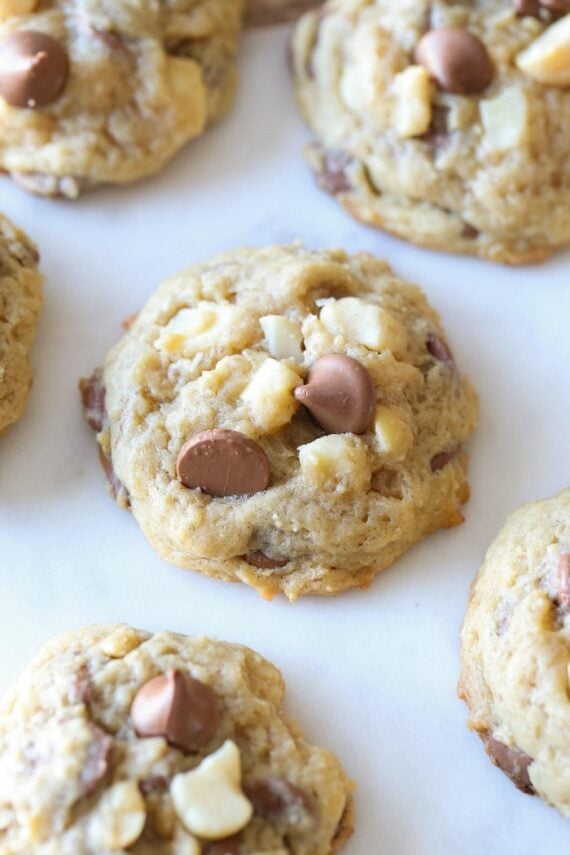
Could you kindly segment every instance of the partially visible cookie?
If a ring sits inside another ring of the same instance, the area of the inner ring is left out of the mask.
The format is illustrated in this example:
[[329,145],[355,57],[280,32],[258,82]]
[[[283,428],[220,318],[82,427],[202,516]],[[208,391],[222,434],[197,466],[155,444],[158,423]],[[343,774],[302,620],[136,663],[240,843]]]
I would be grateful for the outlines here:
[[320,185],[337,199],[356,218],[424,246],[515,264],[538,262],[570,242],[570,16],[569,0],[420,0],[396,3],[391,0],[333,0],[303,16],[292,39],[292,60],[298,103],[316,139],[306,155]]
[[241,26],[242,0],[172,0],[134,3],[124,0],[103,3],[90,0],[53,0],[49,4],[31,0],[12,0],[0,3],[0,167],[26,189],[39,195],[75,198],[83,189],[97,184],[129,182],[158,171],[187,141],[201,134],[209,123],[219,118],[229,107],[236,85],[235,59]]
[[29,354],[42,301],[42,279],[37,267],[39,258],[36,248],[26,235],[11,224],[9,220],[0,214],[0,433],[20,417],[24,409],[32,380],[32,372],[29,359]]
[[333,755],[306,742],[297,724],[281,710],[285,686],[279,671],[260,655],[243,646],[162,631],[154,635],[122,625],[100,625],[69,632],[49,643],[0,703],[0,851],[16,855],[95,855],[114,852],[143,855],[330,855],[351,833],[353,785]]
[[552,498],[525,505],[512,514],[490,548],[472,589],[462,634],[462,672],[459,690],[469,709],[469,726],[480,736],[491,759],[523,792],[536,793],[566,816],[570,815],[570,489]]
[[462,523],[461,506],[468,497],[466,442],[477,420],[477,398],[469,382],[461,377],[438,317],[419,289],[399,279],[384,262],[366,254],[351,256],[339,250],[311,252],[299,246],[230,251],[204,264],[198,264],[164,282],[105,361],[103,370],[81,385],[87,420],[95,432],[113,489],[122,504],[129,504],[148,540],[167,561],[229,581],[242,580],[268,598],[281,592],[293,600],[302,594],[335,594],[354,586],[364,587],[426,533]]

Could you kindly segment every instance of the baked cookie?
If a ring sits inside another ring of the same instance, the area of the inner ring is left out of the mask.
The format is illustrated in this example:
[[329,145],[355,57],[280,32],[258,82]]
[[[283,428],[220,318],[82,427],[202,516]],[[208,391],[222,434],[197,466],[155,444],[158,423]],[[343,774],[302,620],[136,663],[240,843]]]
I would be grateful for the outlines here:
[[16,855],[99,855],[128,852],[141,855],[329,855],[351,835],[353,786],[334,755],[306,743],[298,725],[285,715],[281,707],[285,686],[279,671],[259,654],[243,646],[166,632],[153,635],[122,625],[100,625],[69,632],[49,643],[0,703],[0,851]]
[[41,195],[74,198],[85,188],[97,184],[130,182],[157,171],[189,140],[197,136],[229,107],[235,87],[235,57],[241,24],[242,0],[143,0],[134,4],[131,0],[49,0],[0,0],[0,167],[26,189]]
[[332,0],[301,18],[292,39],[292,61],[299,105],[317,140],[306,152],[319,184],[357,218],[424,246],[515,264],[538,262],[570,241],[570,17],[559,16],[570,9],[569,0],[454,0]]
[[489,551],[472,589],[462,634],[462,672],[459,694],[469,706],[469,725],[481,738],[491,759],[523,792],[536,793],[570,818],[570,701],[568,691],[570,651],[570,489],[551,499],[527,504],[511,515]]
[[20,417],[25,406],[32,380],[32,372],[29,360],[29,352],[35,333],[36,325],[42,301],[42,279],[37,268],[39,256],[35,247],[26,235],[15,227],[6,217],[0,215],[0,433]]
[[426,533],[461,523],[460,505],[468,498],[464,444],[476,423],[477,399],[469,383],[460,377],[437,316],[418,289],[397,279],[386,263],[363,253],[352,258],[340,250],[313,252],[296,246],[235,250],[165,281],[106,360],[103,371],[81,385],[88,420],[96,432],[105,463],[121,502],[128,503],[149,541],[166,561],[226,580],[246,582],[268,598],[281,591],[291,599],[307,593],[334,594],[354,586],[363,587]]

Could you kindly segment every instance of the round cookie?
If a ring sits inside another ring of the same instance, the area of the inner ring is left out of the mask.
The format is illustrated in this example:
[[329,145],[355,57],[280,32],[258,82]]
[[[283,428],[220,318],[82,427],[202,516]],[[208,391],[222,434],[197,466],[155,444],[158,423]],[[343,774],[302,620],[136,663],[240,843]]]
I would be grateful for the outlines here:
[[229,107],[236,85],[235,57],[241,24],[242,0],[167,0],[163,2],[63,0],[41,3],[30,0],[0,0],[0,167],[27,190],[45,196],[77,197],[83,189],[98,184],[131,182],[158,171],[187,141],[197,136]]
[[333,755],[306,742],[297,724],[283,713],[281,706],[285,688],[280,672],[260,655],[244,646],[166,632],[152,634],[121,625],[100,625],[69,632],[49,643],[0,703],[0,851],[19,855],[89,855],[110,852],[155,855],[327,855],[340,847],[352,831],[352,784]]
[[480,736],[491,759],[523,792],[536,793],[570,818],[570,701],[568,691],[570,652],[570,489],[553,498],[525,505],[512,514],[489,550],[472,589],[462,634],[462,672],[459,691],[470,711],[469,727]]
[[302,17],[292,38],[292,63],[298,102],[316,140],[307,150],[307,158],[320,184],[356,218],[424,246],[515,264],[538,262],[570,242],[570,170],[570,16],[559,18],[570,6],[568,0],[474,0],[468,3],[449,0],[417,0],[395,3],[390,0],[332,0]]
[[130,506],[148,540],[166,561],[226,580],[246,582],[268,598],[282,591],[292,600],[305,593],[334,594],[354,586],[364,587],[426,533],[463,522],[459,507],[468,498],[466,441],[477,419],[477,399],[469,383],[460,377],[438,318],[419,289],[398,279],[386,263],[363,253],[351,257],[339,250],[311,252],[299,246],[235,250],[164,281],[106,360],[103,371],[81,385],[88,422],[96,430],[105,465],[121,502]]
[[37,268],[39,258],[36,248],[26,235],[15,227],[8,219],[0,214],[0,434],[21,416],[25,406],[32,381],[32,372],[29,360],[29,352],[35,333],[37,321],[42,301],[42,278]]

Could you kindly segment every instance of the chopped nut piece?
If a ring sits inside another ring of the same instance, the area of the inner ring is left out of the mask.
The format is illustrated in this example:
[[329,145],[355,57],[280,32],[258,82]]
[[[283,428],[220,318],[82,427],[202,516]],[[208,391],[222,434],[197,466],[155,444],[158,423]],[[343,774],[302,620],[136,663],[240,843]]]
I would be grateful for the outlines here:
[[409,67],[395,77],[393,87],[396,98],[396,102],[394,110],[394,122],[397,133],[403,138],[419,136],[427,132],[430,126],[432,117],[431,96],[431,83],[427,70],[421,66],[414,65]]
[[219,840],[231,836],[245,827],[249,822],[253,813],[252,803],[243,795],[241,787],[241,761],[238,747],[233,741],[227,740],[218,751],[204,759],[200,765],[192,771],[176,775],[172,782],[170,791],[176,813],[186,828],[192,833],[209,840]]
[[331,434],[320,438],[299,448],[299,457],[302,474],[311,482],[320,488],[333,490],[338,488],[360,490],[364,490],[368,488],[370,480],[370,472],[366,447],[355,437]]
[[122,781],[113,785],[103,796],[92,818],[92,832],[99,846],[104,849],[121,850],[131,845],[141,836],[146,820],[146,810],[144,800],[135,781]]
[[300,325],[280,315],[268,315],[260,318],[260,323],[266,339],[269,352],[275,359],[286,359],[291,358],[299,362],[303,359],[301,347],[302,335]]
[[195,308],[183,309],[176,314],[162,331],[155,343],[158,350],[171,354],[181,355],[188,358],[207,348],[223,346],[224,342],[235,336],[235,327],[246,323],[247,317],[244,309],[228,303],[216,303],[203,301]]
[[293,395],[293,390],[303,382],[300,376],[285,364],[269,357],[255,373],[240,397],[249,407],[254,423],[265,432],[275,431],[290,421],[298,407],[298,403]]
[[565,87],[570,85],[570,15],[566,15],[547,29],[518,56],[516,61],[519,68],[531,77],[548,85]]
[[112,658],[122,658],[140,645],[140,640],[136,632],[128,626],[124,626],[119,628],[101,641],[100,647],[104,654]]
[[377,409],[374,423],[376,438],[380,452],[388,456],[398,459],[403,459],[413,444],[413,435],[409,426],[389,406],[381,405]]
[[485,141],[490,148],[499,151],[507,151],[518,147],[525,142],[528,133],[529,119],[528,103],[524,92],[519,86],[511,86],[495,98],[480,101],[481,118],[485,132]]
[[341,335],[348,341],[353,341],[363,345],[372,350],[378,351],[389,350],[400,356],[404,354],[407,346],[407,335],[405,329],[395,317],[385,310],[376,305],[357,298],[347,297],[336,300],[331,300],[322,307],[320,314],[320,319],[325,328],[334,335]]

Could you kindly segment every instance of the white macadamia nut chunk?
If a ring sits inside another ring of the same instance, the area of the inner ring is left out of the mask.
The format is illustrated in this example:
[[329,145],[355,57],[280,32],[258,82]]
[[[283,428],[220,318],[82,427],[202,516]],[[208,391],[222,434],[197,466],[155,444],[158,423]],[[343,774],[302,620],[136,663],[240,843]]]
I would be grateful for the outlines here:
[[346,435],[326,435],[298,448],[302,475],[311,483],[319,488],[331,490],[342,489],[359,491],[368,489],[371,477],[366,446],[358,438]]
[[156,340],[155,345],[158,350],[170,354],[187,358],[192,357],[197,353],[212,347],[223,347],[225,343],[234,339],[236,334],[236,327],[245,326],[247,322],[247,315],[244,309],[228,303],[218,303],[203,301],[194,308],[182,309],[172,318]]
[[113,785],[103,796],[91,819],[91,832],[99,847],[112,850],[122,850],[136,842],[142,833],[146,820],[146,809],[144,800],[135,781],[122,781]]
[[111,658],[122,658],[140,645],[140,640],[136,632],[131,627],[125,626],[117,629],[101,641],[99,645],[103,653]]
[[269,357],[255,372],[241,395],[241,399],[247,404],[254,422],[260,429],[267,432],[276,430],[289,422],[299,406],[293,395],[293,390],[304,382],[298,374],[285,364]]
[[302,361],[303,356],[301,348],[302,332],[299,324],[285,317],[278,315],[267,315],[259,319],[267,344],[268,352],[276,359],[293,359],[298,362]]
[[517,86],[512,86],[493,99],[483,99],[480,104],[481,119],[485,133],[484,141],[489,148],[496,151],[507,151],[523,145],[528,135],[529,125],[529,111],[527,98],[523,90]]
[[208,107],[205,88],[201,69],[198,63],[188,58],[181,58],[167,55],[164,61],[168,85],[173,97],[174,104],[179,105],[178,111],[182,113],[193,136],[201,133],[205,128],[208,117]]
[[322,307],[320,314],[320,321],[331,334],[341,336],[348,342],[352,341],[363,345],[369,349],[380,352],[386,350],[390,351],[396,356],[401,356],[406,352],[408,340],[406,331],[400,322],[391,314],[379,306],[354,297],[347,297],[336,300],[331,300]]
[[241,760],[238,747],[233,741],[227,740],[216,752],[204,759],[196,769],[175,776],[170,787],[170,792],[176,813],[184,825],[191,833],[208,840],[219,840],[237,833],[248,824],[253,814],[253,805],[244,795],[241,788]]
[[431,82],[427,71],[423,66],[412,65],[394,77],[393,88],[395,100],[393,121],[396,131],[401,138],[415,137],[426,133],[430,125],[432,117],[431,96]]
[[548,28],[518,56],[516,62],[520,70],[542,83],[553,86],[570,86],[570,15],[567,15]]
[[395,459],[403,459],[413,445],[413,434],[408,424],[393,411],[389,406],[379,405],[376,411],[374,423],[375,434],[379,452]]

